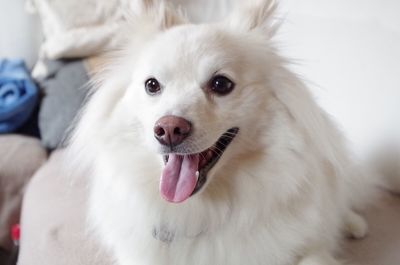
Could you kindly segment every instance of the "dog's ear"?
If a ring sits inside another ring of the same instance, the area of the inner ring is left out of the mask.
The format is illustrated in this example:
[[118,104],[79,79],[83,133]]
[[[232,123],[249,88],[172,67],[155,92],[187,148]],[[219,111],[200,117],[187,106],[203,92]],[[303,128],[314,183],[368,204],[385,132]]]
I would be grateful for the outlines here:
[[227,21],[226,21],[230,27],[236,30],[247,31],[257,30],[261,30],[269,36],[273,36],[279,26],[277,22],[274,18],[274,15],[277,8],[277,2],[274,0],[250,0],[246,1],[238,1],[235,7],[231,13]]
[[186,17],[180,9],[172,6],[168,1],[164,0],[133,0],[131,3],[131,7],[133,8],[135,17],[139,17],[146,18],[160,30],[164,30],[172,27],[176,25],[187,23]]

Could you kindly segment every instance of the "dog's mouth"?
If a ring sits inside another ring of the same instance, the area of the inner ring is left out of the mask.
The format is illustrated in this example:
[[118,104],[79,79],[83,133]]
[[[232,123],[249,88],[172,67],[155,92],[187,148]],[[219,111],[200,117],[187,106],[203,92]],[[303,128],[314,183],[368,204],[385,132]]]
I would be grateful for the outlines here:
[[218,140],[214,145],[202,152],[191,154],[178,154],[172,153],[164,156],[165,167],[163,169],[160,181],[160,193],[164,199],[170,202],[179,203],[184,201],[201,190],[207,181],[208,172],[215,166],[229,145],[233,140],[239,131],[239,128],[235,127],[226,131]]

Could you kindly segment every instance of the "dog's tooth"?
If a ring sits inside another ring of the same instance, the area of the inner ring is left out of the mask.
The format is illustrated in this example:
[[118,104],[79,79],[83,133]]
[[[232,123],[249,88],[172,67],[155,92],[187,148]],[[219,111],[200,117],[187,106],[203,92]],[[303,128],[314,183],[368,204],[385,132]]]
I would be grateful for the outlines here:
[[195,171],[197,172],[195,174],[197,179],[199,176],[199,171]]

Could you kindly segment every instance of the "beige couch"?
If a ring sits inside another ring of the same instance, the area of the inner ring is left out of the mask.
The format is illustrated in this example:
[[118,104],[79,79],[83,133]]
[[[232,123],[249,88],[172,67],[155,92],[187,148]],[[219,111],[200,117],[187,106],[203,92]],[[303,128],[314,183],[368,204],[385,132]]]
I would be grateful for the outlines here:
[[[64,172],[60,170],[64,152],[60,151],[52,155],[49,162],[37,172],[27,189],[24,200],[22,216],[22,238],[19,265],[87,265],[91,264],[106,265],[112,264],[110,257],[97,243],[95,238],[85,230],[85,220],[87,188],[84,176],[77,176],[67,177]],[[375,206],[370,207],[366,214],[368,218],[371,230],[369,235],[366,239],[357,241],[345,241],[343,258],[355,264],[362,265],[400,265],[400,197],[382,191],[382,196]]]
[[106,265],[111,264],[105,253],[100,249],[95,240],[85,228],[85,210],[87,190],[85,179],[79,176],[68,177],[60,171],[63,153],[60,151],[53,154],[46,165],[39,170],[30,183],[28,188],[25,194],[21,219],[21,245],[18,265],[88,265],[92,264],[101,265]]
[[12,244],[9,233],[11,226],[19,222],[21,203],[26,185],[39,167],[47,161],[47,152],[41,147],[38,139],[16,135],[2,135],[0,138],[0,248],[11,250]]

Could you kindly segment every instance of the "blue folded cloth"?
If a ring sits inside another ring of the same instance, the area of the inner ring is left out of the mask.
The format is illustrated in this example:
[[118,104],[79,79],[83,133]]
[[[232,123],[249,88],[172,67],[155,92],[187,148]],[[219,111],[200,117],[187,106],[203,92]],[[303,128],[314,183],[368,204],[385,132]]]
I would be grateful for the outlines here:
[[9,133],[14,131],[24,124],[33,112],[38,100],[38,90],[31,78],[23,60],[17,59],[12,60],[2,59],[0,61],[0,133]]

